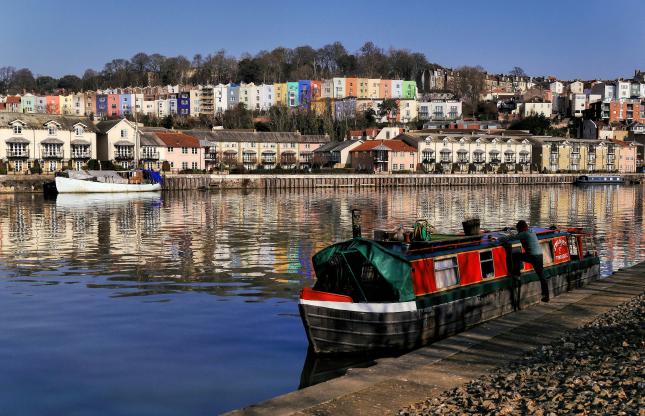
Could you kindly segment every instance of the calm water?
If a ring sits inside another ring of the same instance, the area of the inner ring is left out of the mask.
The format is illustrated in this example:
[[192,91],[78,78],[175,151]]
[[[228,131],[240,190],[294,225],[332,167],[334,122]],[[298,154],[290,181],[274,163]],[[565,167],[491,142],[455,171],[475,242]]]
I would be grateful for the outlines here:
[[604,274],[645,259],[643,224],[643,186],[533,187],[502,187],[337,191],[187,193],[126,196],[61,196],[50,202],[37,195],[0,195],[0,414],[23,415],[210,415],[263,400],[298,388],[307,352],[307,341],[299,319],[296,300],[299,289],[313,280],[310,258],[317,249],[351,236],[350,208],[362,208],[364,234],[375,228],[410,224],[417,218],[427,218],[441,230],[457,231],[464,216],[479,215],[485,227],[508,226],[523,218],[534,224],[584,226],[596,232]]

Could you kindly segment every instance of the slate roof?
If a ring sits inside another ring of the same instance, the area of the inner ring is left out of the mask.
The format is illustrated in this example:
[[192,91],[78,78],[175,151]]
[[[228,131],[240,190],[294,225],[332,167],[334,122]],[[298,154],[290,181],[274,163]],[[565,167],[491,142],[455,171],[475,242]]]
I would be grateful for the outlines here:
[[326,143],[330,141],[330,137],[325,135],[305,135],[295,132],[262,132],[248,131],[226,130],[185,130],[184,133],[202,140],[214,142],[260,142],[283,143],[290,143],[294,142],[303,143]]
[[49,114],[15,113],[16,112],[0,112],[0,127],[8,127],[10,123],[16,120],[19,120],[25,123],[27,128],[34,129],[44,129],[44,125],[50,121],[56,121],[61,127],[61,129],[72,131],[75,124],[82,123],[85,127],[85,131],[92,132],[98,132],[97,128],[91,120],[87,117],[53,115]]
[[113,120],[105,120],[98,122],[96,126],[98,130],[98,131],[105,134],[106,133],[110,130],[116,125],[124,119],[115,119]]

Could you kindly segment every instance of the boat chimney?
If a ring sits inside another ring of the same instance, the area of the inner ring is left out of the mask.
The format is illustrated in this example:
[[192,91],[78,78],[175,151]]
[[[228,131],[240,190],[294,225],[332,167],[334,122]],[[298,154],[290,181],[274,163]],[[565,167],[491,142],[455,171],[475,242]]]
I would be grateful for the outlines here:
[[357,209],[353,209],[351,210],[352,220],[352,234],[353,238],[360,238],[362,233],[361,230],[361,210]]

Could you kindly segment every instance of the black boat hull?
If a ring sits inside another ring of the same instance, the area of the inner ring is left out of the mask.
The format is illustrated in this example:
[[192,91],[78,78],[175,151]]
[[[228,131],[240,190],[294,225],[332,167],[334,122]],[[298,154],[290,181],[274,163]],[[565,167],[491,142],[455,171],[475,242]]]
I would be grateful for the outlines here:
[[[311,302],[301,301],[299,308],[310,344],[316,353],[343,353],[384,350],[409,350],[458,333],[479,323],[504,315],[513,311],[539,302],[541,297],[540,282],[533,278],[519,284],[507,276],[491,283],[499,285],[501,289],[478,293],[471,290],[470,294],[455,300],[447,301],[436,298],[424,301],[417,298],[416,305],[421,305],[415,310],[370,312],[364,311],[338,309],[343,307],[342,302],[332,307],[321,306],[322,302]],[[584,285],[599,278],[600,270],[598,262],[576,262],[580,267],[568,267],[558,270],[554,269],[549,280],[550,293],[554,296]],[[360,306],[347,306],[356,308]]]

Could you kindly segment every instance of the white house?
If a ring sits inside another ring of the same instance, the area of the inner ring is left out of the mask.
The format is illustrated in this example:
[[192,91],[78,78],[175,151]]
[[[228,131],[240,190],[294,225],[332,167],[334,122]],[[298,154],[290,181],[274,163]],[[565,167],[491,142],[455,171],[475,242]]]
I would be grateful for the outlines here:
[[562,94],[564,91],[564,86],[562,82],[558,81],[555,81],[549,84],[550,89],[553,94]]
[[127,169],[134,167],[136,141],[135,136],[136,130],[135,125],[126,119],[121,119],[117,120],[106,120],[99,122],[96,126],[98,131],[97,138],[97,157],[99,161],[110,161]]

